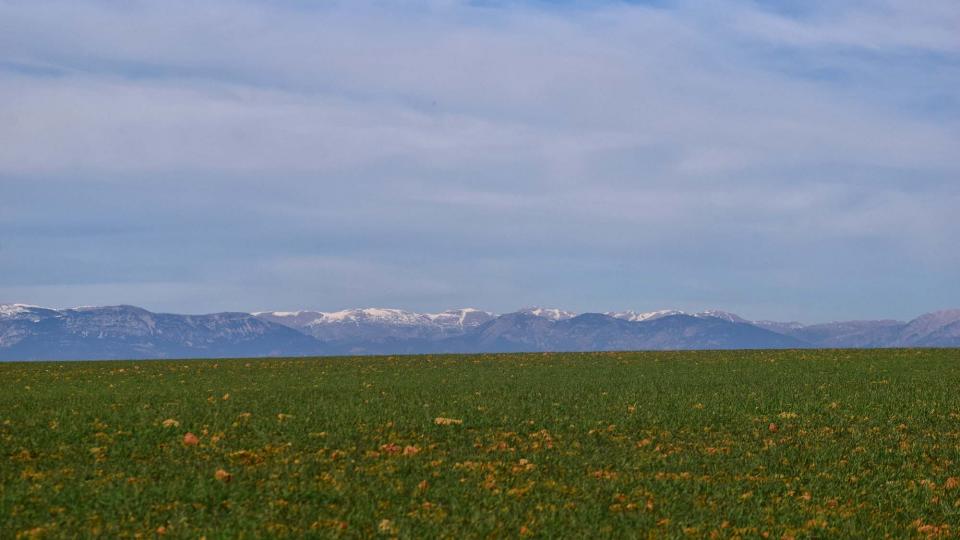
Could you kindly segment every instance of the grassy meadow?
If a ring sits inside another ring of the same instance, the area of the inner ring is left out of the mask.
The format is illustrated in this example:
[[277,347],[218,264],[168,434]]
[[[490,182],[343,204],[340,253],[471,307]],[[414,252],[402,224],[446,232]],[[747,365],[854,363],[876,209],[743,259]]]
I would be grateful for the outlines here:
[[45,537],[235,538],[239,537],[658,538],[817,538],[948,537],[960,534],[960,350],[873,350],[558,354],[0,364],[0,538]]

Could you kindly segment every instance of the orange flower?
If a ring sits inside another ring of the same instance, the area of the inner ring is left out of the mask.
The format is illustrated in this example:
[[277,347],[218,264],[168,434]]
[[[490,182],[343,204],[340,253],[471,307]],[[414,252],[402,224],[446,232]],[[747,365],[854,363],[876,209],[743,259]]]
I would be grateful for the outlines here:
[[232,474],[231,474],[223,469],[218,469],[215,473],[215,478],[220,481],[225,482],[229,482],[232,478]]
[[420,448],[416,447],[417,446],[407,445],[403,450],[403,455],[406,456],[411,456],[415,455],[421,451]]
[[199,444],[199,438],[191,432],[189,432],[184,435],[183,440],[183,444],[186,446],[195,446]]
[[778,426],[774,423],[770,423],[768,427],[768,430],[771,432],[778,432]]

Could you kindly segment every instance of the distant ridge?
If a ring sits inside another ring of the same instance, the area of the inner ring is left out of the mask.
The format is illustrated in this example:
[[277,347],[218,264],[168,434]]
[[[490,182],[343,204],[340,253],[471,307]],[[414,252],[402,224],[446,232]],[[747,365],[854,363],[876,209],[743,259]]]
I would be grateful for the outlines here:
[[453,309],[436,313],[423,313],[391,308],[364,308],[327,312],[305,310],[189,315],[155,313],[133,306],[90,306],[66,309],[54,309],[24,304],[0,304],[0,360],[50,360],[188,358],[375,354],[455,353],[627,350],[931,347],[960,347],[960,309],[930,312],[908,322],[889,320],[838,322],[808,325],[794,322],[750,321],[732,313],[716,310],[687,313],[678,310],[630,311],[579,314],[556,308],[531,307],[500,315],[473,308]]

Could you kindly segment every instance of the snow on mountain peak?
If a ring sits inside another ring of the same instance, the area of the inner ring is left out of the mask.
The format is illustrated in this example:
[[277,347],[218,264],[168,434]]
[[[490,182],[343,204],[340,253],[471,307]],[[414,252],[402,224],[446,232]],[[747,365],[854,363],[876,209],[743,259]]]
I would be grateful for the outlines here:
[[453,309],[438,313],[420,313],[399,309],[398,308],[358,308],[329,312],[313,311],[259,312],[252,314],[258,317],[296,328],[317,328],[329,325],[382,325],[404,327],[462,328],[476,326],[495,318],[494,314],[474,308]]
[[0,316],[4,317],[17,315],[29,311],[33,308],[38,308],[39,306],[28,305],[24,304],[0,304]]
[[737,315],[732,313],[719,310],[707,310],[694,314],[695,317],[701,318],[710,317],[724,320],[728,322],[739,323],[745,323],[750,322]]
[[443,327],[457,327],[461,328],[471,326],[478,326],[483,323],[495,318],[495,314],[474,308],[461,308],[443,311],[439,313],[425,314],[433,323]]
[[255,316],[267,315],[275,317],[279,317],[283,318],[290,317],[298,317],[307,312],[300,310],[296,311],[283,311],[261,312],[256,312],[250,313]]
[[630,310],[617,312],[607,312],[604,314],[614,318],[626,320],[630,322],[639,322],[653,320],[668,316],[686,314],[682,311],[673,309],[665,309],[646,312],[639,312]]
[[14,303],[16,304],[0,304],[0,320],[4,319],[11,320],[29,320],[35,322],[52,315],[55,315],[58,311],[34,305]]
[[520,310],[518,313],[528,314],[555,321],[570,319],[576,316],[576,313],[555,308],[528,307]]
[[680,310],[672,309],[664,309],[655,311],[643,312],[639,312],[630,310],[617,312],[606,312],[605,314],[612,317],[629,321],[634,322],[652,321],[663,317],[677,315],[687,315],[699,318],[715,318],[724,320],[729,322],[740,323],[749,322],[735,314],[718,310],[706,310],[695,313],[688,313]]
[[386,308],[357,308],[331,312],[318,312],[318,316],[310,325],[345,323],[359,323],[363,322],[372,323],[408,325],[417,325],[430,321],[426,316],[418,313],[398,309]]

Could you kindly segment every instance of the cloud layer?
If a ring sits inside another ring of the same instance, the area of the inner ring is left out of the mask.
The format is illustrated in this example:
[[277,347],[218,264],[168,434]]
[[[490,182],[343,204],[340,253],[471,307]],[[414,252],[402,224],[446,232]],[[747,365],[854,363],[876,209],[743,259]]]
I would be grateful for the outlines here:
[[774,2],[724,1],[634,3],[302,2],[104,2],[0,2],[0,299],[58,305],[124,302],[177,311],[381,305],[431,309],[470,304],[498,311],[544,302],[580,310],[724,307],[755,317],[817,319],[868,316],[902,317],[960,303],[960,226],[954,215],[960,206],[960,6],[951,1]]

